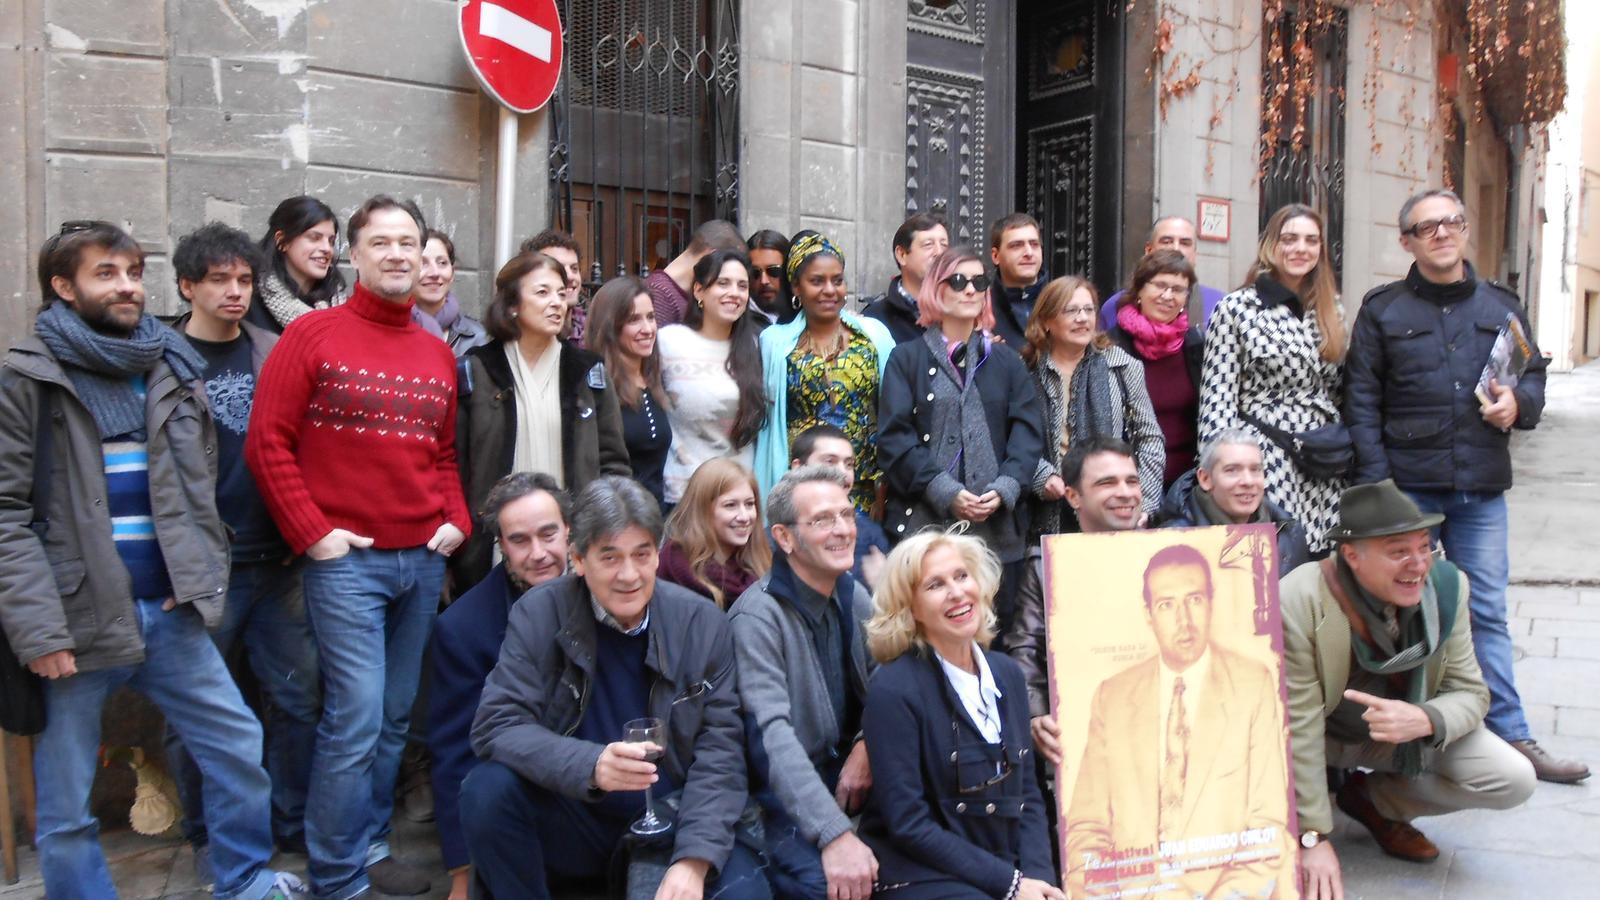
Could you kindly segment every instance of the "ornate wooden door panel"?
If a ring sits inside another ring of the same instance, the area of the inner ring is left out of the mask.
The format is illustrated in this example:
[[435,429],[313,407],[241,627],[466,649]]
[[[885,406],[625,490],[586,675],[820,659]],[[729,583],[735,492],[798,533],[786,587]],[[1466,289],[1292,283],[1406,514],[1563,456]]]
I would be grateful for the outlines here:
[[1121,177],[1122,0],[1022,0],[1019,8],[1018,117],[1016,165],[1021,174],[1017,188],[1022,208],[1040,220],[1047,268],[1051,276],[1077,274],[1089,277],[1103,293],[1114,288],[1119,250]]
[[1008,211],[1013,192],[1012,153],[1011,49],[1013,29],[1012,0],[908,0],[908,13],[905,207],[907,214],[926,211],[942,215],[949,224],[952,241],[985,245],[988,222]]

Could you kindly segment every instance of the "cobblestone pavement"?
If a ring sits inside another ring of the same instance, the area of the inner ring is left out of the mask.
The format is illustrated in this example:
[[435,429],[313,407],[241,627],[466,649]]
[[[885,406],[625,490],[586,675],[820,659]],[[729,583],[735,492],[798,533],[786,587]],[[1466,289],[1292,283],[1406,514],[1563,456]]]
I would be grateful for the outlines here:
[[[1510,496],[1513,583],[1509,595],[1518,655],[1518,684],[1537,738],[1556,753],[1576,755],[1600,767],[1600,588],[1600,382],[1599,364],[1550,377],[1546,415],[1538,431],[1515,436],[1516,486]],[[1470,812],[1419,820],[1417,825],[1442,848],[1442,858],[1430,865],[1409,864],[1383,856],[1363,829],[1341,817],[1334,840],[1343,864],[1349,900],[1440,899],[1469,900],[1532,897],[1548,900],[1596,896],[1600,889],[1600,778],[1578,786],[1542,784],[1525,806],[1507,812]],[[190,852],[177,841],[142,838],[125,831],[106,834],[104,841],[123,899],[208,897],[195,886]],[[430,827],[398,823],[397,845],[402,858],[437,871],[440,862]],[[22,848],[22,881],[0,890],[2,900],[43,897],[33,852]],[[449,884],[441,873],[429,898],[445,898]],[[281,866],[303,872],[304,857],[282,857]]]

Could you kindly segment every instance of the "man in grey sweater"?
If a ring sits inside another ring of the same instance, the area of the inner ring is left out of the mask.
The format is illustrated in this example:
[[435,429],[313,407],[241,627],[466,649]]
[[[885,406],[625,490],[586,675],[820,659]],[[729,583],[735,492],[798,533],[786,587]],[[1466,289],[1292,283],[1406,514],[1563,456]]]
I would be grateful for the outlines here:
[[871,613],[871,595],[848,575],[854,563],[855,519],[845,474],[827,465],[791,469],[770,492],[767,503],[772,536],[778,547],[771,572],[747,589],[730,610],[741,702],[751,722],[752,790],[765,809],[769,878],[776,894],[786,897],[868,900],[878,866],[873,854],[853,833],[849,816],[860,806],[871,783],[865,745],[858,736],[870,664],[863,625]]

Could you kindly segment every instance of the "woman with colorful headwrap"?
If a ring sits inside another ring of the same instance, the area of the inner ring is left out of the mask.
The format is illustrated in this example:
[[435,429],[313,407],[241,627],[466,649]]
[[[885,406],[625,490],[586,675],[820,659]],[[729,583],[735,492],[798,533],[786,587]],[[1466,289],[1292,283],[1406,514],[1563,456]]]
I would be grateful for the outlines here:
[[788,323],[770,326],[760,334],[760,347],[767,395],[772,407],[757,442],[755,471],[764,497],[789,467],[791,443],[802,431],[822,422],[840,428],[852,442],[857,465],[851,500],[859,511],[870,512],[875,502],[880,477],[877,462],[877,418],[879,386],[894,340],[883,323],[846,311],[845,254],[824,235],[805,230],[793,238],[785,268],[799,315]]

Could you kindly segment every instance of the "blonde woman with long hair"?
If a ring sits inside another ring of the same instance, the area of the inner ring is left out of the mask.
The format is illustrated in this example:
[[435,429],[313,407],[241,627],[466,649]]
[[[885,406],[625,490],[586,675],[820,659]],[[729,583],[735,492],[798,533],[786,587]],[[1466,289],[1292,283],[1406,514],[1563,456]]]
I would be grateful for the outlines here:
[[666,537],[659,555],[658,576],[703,595],[725,610],[747,587],[771,568],[771,549],[765,538],[755,476],[739,462],[725,458],[712,458],[701,465],[690,478],[683,495],[666,522]]
[[1226,430],[1244,428],[1262,436],[1267,496],[1305,526],[1311,551],[1318,553],[1327,550],[1326,532],[1335,524],[1338,497],[1346,484],[1345,477],[1308,472],[1279,441],[1339,423],[1344,359],[1348,340],[1323,217],[1310,207],[1291,203],[1273,214],[1262,233],[1255,262],[1244,285],[1219,303],[1207,332],[1200,401],[1200,441],[1204,445]]
[[994,897],[1065,900],[1056,883],[1042,796],[1036,778],[1027,695],[1020,667],[1005,654],[987,649],[997,629],[993,600],[1001,578],[1000,559],[960,524],[952,531],[926,530],[902,541],[891,553],[874,600],[874,614],[866,625],[868,648],[880,666],[869,684],[863,726],[874,781],[859,831],[878,860],[879,896],[897,898]]

